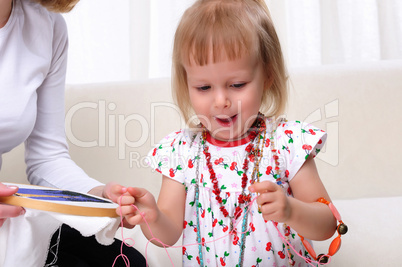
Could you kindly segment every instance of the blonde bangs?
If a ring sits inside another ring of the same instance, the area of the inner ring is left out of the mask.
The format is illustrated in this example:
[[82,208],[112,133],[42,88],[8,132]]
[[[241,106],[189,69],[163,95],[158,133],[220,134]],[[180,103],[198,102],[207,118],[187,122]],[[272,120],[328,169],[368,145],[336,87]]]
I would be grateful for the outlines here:
[[[186,37],[176,40],[175,46],[180,47],[180,54],[177,59],[183,64],[188,64],[205,65],[209,63],[215,63],[224,60],[235,60],[246,54],[250,54],[255,51],[249,51],[257,46],[254,43],[256,39],[256,34],[252,23],[247,16],[241,15],[242,11],[241,5],[223,1],[210,1],[210,3],[199,7],[193,7],[191,11],[191,16],[184,16],[185,21],[178,29],[176,35]],[[231,14],[239,14],[239,16],[234,16]]]

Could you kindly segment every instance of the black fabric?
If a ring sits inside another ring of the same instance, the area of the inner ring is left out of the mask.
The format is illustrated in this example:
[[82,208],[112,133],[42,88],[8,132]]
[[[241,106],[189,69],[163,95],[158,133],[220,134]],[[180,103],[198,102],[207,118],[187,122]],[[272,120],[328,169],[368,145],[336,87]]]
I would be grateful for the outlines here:
[[[121,248],[122,242],[117,239],[109,246],[102,245],[97,242],[94,236],[86,237],[82,236],[78,231],[64,224],[53,234],[45,266],[50,267],[112,267],[115,260],[121,253]],[[114,265],[115,267],[136,266],[141,267],[146,266],[146,261],[142,254],[133,248],[123,244],[123,254],[129,259],[129,265],[125,263],[123,258],[120,256],[116,261]]]

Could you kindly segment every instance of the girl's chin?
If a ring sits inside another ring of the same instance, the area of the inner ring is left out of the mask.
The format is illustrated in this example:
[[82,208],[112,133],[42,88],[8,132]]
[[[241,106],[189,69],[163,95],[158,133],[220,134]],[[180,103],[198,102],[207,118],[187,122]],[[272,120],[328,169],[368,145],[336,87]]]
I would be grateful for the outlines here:
[[240,134],[242,135],[237,134],[233,134],[229,133],[232,131],[228,130],[226,133],[226,131],[222,131],[215,134],[213,133],[211,133],[212,138],[213,138],[219,141],[227,142],[231,142],[240,140],[246,137],[246,134]]

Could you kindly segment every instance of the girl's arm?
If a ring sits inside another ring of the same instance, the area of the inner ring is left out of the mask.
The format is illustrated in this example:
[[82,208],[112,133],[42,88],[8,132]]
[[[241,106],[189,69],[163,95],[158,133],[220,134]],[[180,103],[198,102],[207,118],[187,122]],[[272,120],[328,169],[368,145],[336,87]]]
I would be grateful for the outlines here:
[[265,220],[273,220],[273,221],[286,223],[304,237],[313,240],[324,240],[330,238],[334,233],[336,229],[336,220],[328,206],[322,203],[316,201],[321,197],[331,201],[325,188],[319,177],[313,157],[309,157],[297,173],[290,182],[290,186],[292,190],[294,198],[286,196],[281,187],[271,182],[267,181],[250,186],[250,191],[260,193],[256,203],[261,206],[261,211]]
[[[163,176],[162,185],[157,204],[151,193],[144,189],[136,188],[128,188],[128,192],[135,198],[134,206],[135,204],[139,210],[139,213],[134,207],[130,214],[125,216],[126,222],[132,225],[140,224],[143,232],[147,239],[159,246],[167,245],[171,246],[175,244],[182,234],[185,208],[185,195],[186,197],[185,187],[180,183],[165,176]],[[123,211],[123,214],[128,213]]]

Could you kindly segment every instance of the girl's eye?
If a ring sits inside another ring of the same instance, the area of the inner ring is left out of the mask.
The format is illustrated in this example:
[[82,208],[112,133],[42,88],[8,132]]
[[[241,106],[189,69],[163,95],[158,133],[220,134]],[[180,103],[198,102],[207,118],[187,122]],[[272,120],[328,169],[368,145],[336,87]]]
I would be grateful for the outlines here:
[[231,87],[237,88],[241,88],[245,86],[247,84],[245,83],[240,83],[236,84],[232,84]]
[[211,88],[211,86],[199,86],[201,87],[196,87],[197,89],[201,91],[205,91]]

